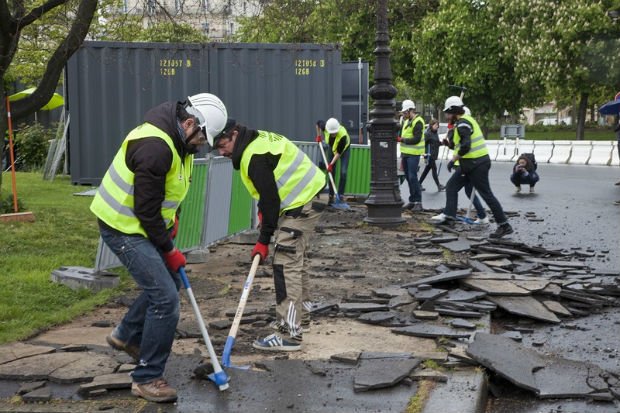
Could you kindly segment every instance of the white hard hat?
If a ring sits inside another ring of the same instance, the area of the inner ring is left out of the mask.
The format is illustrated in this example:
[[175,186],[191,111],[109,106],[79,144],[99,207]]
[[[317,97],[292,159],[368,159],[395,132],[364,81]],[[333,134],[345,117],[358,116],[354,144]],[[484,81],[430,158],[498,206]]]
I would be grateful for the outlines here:
[[328,133],[333,134],[333,133],[337,133],[340,127],[340,124],[337,119],[333,118],[329,118],[326,123],[325,127]]
[[471,116],[471,112],[469,108],[467,106],[463,106],[463,109],[465,113],[465,115]]
[[225,127],[228,118],[227,109],[221,100],[215,95],[208,93],[199,93],[188,97],[188,105],[185,110],[190,114],[198,118],[199,125],[203,130],[206,136],[209,145],[213,146],[215,137],[222,132]]
[[450,96],[450,97],[446,99],[443,112],[449,112],[455,108],[457,107],[461,107],[465,106],[462,100],[459,96]]
[[407,111],[411,109],[415,110],[416,108],[415,103],[411,100],[407,99],[403,101],[402,104],[401,112],[403,112]]

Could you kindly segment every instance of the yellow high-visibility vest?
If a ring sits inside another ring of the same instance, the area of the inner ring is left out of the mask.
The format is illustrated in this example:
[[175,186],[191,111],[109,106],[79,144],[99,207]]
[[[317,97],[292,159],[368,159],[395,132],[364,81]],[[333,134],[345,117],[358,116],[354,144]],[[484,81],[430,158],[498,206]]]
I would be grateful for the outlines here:
[[280,215],[284,212],[304,205],[311,201],[316,194],[325,186],[325,176],[299,148],[285,137],[275,133],[264,131],[258,131],[258,136],[247,146],[242,155],[240,166],[240,173],[242,181],[253,198],[259,200],[259,194],[248,174],[248,169],[253,156],[269,153],[273,155],[280,155],[279,162],[273,172],[277,186],[280,199]]
[[[483,134],[479,125],[475,119],[469,115],[464,115],[459,119],[464,119],[470,122],[473,127],[473,131],[471,135],[471,141],[470,150],[461,158],[472,159],[476,159],[488,155],[488,151]],[[460,138],[456,124],[454,130],[454,142],[455,146],[454,151],[457,155],[460,147]]]
[[[347,131],[345,127],[341,125],[338,131],[331,147],[333,155],[337,152],[337,148],[341,140],[344,139],[346,140],[345,151],[350,145],[350,138]],[[330,136],[329,132],[326,131],[328,130],[324,130],[324,135],[326,138],[327,142],[329,142],[329,138]]]
[[176,150],[172,138],[162,130],[151,124],[144,123],[131,131],[126,137],[104,177],[90,206],[90,210],[100,219],[109,226],[121,232],[129,234],[140,234],[147,237],[146,232],[134,212],[134,174],[127,166],[125,161],[127,149],[129,142],[147,137],[156,137],[161,139],[169,146],[173,156],[172,165],[166,176],[165,187],[165,197],[161,207],[161,213],[167,228],[171,228],[174,223],[176,211],[188,192],[193,163],[193,155],[187,155],[183,161]]
[[[420,122],[422,126],[422,132],[425,128],[425,123],[422,117],[417,115],[413,120],[408,120],[404,122],[401,131],[401,138],[405,139],[409,139],[413,138],[413,131],[415,127]],[[425,138],[423,132],[420,141],[415,145],[410,145],[403,142],[400,143],[400,147],[401,153],[405,154],[414,155],[423,155],[425,152]]]

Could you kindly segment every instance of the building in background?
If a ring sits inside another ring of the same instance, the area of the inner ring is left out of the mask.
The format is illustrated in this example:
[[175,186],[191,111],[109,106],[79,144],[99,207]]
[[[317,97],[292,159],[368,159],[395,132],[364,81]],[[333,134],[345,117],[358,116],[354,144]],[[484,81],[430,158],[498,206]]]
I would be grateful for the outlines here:
[[542,106],[535,108],[525,108],[522,110],[524,121],[527,125],[532,125],[536,124],[541,125],[572,125],[572,108],[570,107],[559,109],[553,101]]
[[143,23],[145,27],[155,22],[175,20],[189,24],[201,31],[212,41],[228,41],[235,33],[238,27],[237,21],[238,17],[250,17],[260,15],[263,6],[268,0],[123,0],[122,7],[123,13],[143,16]]

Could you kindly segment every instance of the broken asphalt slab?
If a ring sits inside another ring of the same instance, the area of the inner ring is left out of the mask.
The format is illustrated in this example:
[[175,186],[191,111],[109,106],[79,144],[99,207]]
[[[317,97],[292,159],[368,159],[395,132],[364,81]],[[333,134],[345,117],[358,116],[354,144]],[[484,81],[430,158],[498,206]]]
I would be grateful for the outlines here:
[[479,363],[520,387],[531,391],[543,398],[593,398],[594,394],[607,392],[610,387],[604,379],[610,375],[594,364],[557,357],[541,355],[534,350],[526,348],[509,338],[485,333],[476,333],[466,352],[471,357]]
[[72,383],[87,382],[98,375],[113,373],[120,363],[108,356],[90,352],[60,352],[58,353],[40,354],[7,362],[0,366],[0,379],[13,380],[49,380],[56,383]]

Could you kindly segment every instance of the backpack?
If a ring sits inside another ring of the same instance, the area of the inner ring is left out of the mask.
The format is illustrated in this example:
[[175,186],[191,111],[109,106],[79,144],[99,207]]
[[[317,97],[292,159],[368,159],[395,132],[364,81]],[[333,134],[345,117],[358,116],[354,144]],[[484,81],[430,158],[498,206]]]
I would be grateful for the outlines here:
[[520,156],[520,158],[526,158],[532,165],[534,170],[537,170],[537,164],[534,153],[522,153]]

